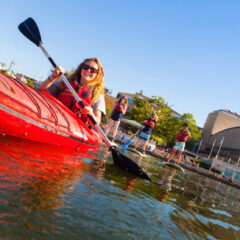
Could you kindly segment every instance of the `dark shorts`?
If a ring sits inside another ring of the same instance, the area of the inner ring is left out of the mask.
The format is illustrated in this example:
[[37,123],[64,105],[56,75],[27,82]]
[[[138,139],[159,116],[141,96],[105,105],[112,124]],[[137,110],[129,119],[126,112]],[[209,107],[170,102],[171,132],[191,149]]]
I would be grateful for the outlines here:
[[122,117],[122,113],[117,111],[113,111],[112,116],[111,114],[111,119],[115,121],[120,121],[120,120]]

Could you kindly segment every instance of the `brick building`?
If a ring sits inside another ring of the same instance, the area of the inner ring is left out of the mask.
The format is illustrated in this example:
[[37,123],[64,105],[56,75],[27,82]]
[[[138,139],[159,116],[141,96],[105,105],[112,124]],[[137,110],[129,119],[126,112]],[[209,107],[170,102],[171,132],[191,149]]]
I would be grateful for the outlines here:
[[127,96],[128,98],[128,107],[127,111],[131,111],[133,107],[135,102],[135,98],[139,98],[144,100],[151,101],[151,98],[148,97],[143,95],[143,91],[139,91],[141,92],[133,94],[131,93],[126,93],[120,92],[118,93],[116,98],[118,99],[122,96]]
[[[151,98],[147,97],[148,96],[143,95],[143,91],[139,91],[141,92],[133,94],[131,93],[126,93],[120,92],[118,93],[116,98],[119,99],[122,95],[123,97],[123,95],[128,97],[128,107],[127,111],[131,111],[134,105],[136,97],[137,98],[138,98],[149,101],[151,104]],[[182,115],[178,113],[172,109],[171,108],[172,114],[173,116],[178,118],[179,119],[180,119]],[[154,103],[152,106],[154,107]]]

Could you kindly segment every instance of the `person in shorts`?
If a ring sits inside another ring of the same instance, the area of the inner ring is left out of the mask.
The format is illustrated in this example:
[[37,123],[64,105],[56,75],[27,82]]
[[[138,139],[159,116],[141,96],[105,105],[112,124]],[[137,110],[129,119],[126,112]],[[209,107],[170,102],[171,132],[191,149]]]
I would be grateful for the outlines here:
[[179,163],[181,159],[182,154],[185,148],[185,144],[188,138],[192,136],[191,135],[188,129],[188,126],[185,122],[182,126],[182,128],[178,133],[176,137],[176,143],[174,147],[173,148],[172,152],[169,157],[167,161],[168,163],[172,159],[176,152],[178,151],[177,159],[177,163]]
[[144,127],[139,135],[139,138],[135,146],[135,148],[136,150],[140,143],[141,142],[143,142],[143,146],[142,151],[143,149],[143,154],[145,154],[145,150],[150,138],[150,136],[155,125],[157,121],[158,117],[156,113],[154,112],[153,112],[150,118],[146,119],[144,122]]
[[[118,101],[114,108],[113,112],[112,112],[110,121],[107,127],[105,132],[107,136],[111,129],[112,129],[112,133],[113,139],[112,141],[114,141],[114,139],[117,133],[120,122],[122,117],[125,113],[127,109],[128,103],[128,98],[126,96],[122,96]],[[112,128],[113,127],[113,130]]]

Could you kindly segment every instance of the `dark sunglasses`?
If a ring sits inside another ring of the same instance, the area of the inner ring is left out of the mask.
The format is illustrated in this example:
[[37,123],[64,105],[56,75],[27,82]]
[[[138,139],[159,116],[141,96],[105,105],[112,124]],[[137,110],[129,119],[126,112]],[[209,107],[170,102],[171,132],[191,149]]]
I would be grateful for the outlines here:
[[90,73],[98,73],[98,69],[96,69],[86,64],[83,64],[83,69],[85,70],[89,70],[90,68]]

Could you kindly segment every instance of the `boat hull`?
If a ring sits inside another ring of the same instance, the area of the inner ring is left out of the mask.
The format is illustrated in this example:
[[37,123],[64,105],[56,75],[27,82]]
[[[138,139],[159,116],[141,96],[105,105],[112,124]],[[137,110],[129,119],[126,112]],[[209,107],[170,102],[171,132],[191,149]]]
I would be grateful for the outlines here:
[[7,77],[0,73],[0,134],[3,136],[7,135],[29,140],[50,144],[66,147],[77,148],[86,147],[91,149],[98,148],[101,144],[100,136],[93,130],[91,130],[67,108],[56,99],[44,91],[37,91],[23,83],[17,82],[15,79]]

